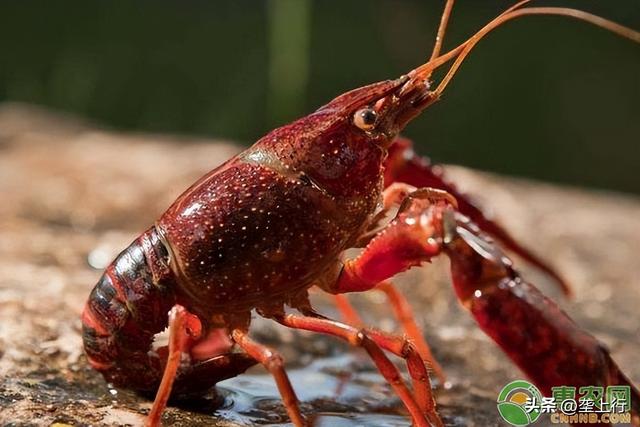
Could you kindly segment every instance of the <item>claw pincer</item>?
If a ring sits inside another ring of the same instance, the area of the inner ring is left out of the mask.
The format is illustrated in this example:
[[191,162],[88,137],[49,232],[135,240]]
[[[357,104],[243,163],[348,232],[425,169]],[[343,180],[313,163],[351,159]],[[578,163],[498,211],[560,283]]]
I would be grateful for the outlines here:
[[430,199],[418,190],[408,197],[394,220],[368,244],[359,257],[345,263],[334,292],[355,292],[369,289],[398,273],[419,265],[442,253],[446,254],[451,262],[451,273],[456,294],[464,307],[469,310],[483,331],[494,340],[524,373],[532,379],[545,395],[550,396],[552,386],[592,386],[627,385],[631,388],[632,417],[639,416],[640,394],[611,358],[606,348],[591,335],[582,329],[550,299],[546,297],[534,286],[524,281],[513,267],[510,259],[469,219],[454,210],[447,198]]
[[461,302],[472,314],[483,331],[495,341],[523,372],[527,374],[546,396],[551,396],[551,387],[570,386],[597,386],[624,385],[631,388],[631,408],[633,417],[640,416],[640,394],[628,378],[624,375],[610,356],[608,350],[596,339],[577,325],[558,305],[544,295],[534,286],[524,281],[511,266],[511,261],[483,236],[472,231],[465,220],[456,227],[444,249],[450,259],[454,288]]

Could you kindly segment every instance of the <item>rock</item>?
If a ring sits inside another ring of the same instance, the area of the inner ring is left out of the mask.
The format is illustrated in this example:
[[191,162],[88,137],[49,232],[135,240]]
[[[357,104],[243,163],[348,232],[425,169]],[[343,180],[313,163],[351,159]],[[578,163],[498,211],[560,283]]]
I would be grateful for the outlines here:
[[[126,390],[110,389],[99,374],[90,369],[82,353],[79,314],[103,267],[162,212],[179,193],[200,176],[240,149],[228,142],[108,131],[69,117],[22,105],[6,104],[0,108],[0,324],[0,425],[140,425],[151,402]],[[560,187],[450,167],[449,176],[496,214],[516,236],[556,266],[574,286],[576,298],[567,302],[546,278],[517,261],[525,276],[559,301],[578,323],[608,345],[615,359],[636,384],[640,381],[639,344],[640,266],[640,200],[630,196]],[[502,385],[523,376],[479,329],[456,301],[447,277],[446,262],[440,261],[402,275],[397,282],[409,298],[439,361],[443,364],[452,387],[437,389],[437,398],[445,421],[451,425],[500,425],[495,400]],[[292,332],[265,321],[256,322],[255,337],[283,351],[306,412],[321,414],[316,425],[410,425],[394,396],[362,354],[324,337]],[[250,373],[223,383],[219,392],[193,402],[180,402],[166,411],[166,425],[234,425],[258,422],[287,423],[272,380],[257,366]],[[381,295],[371,293],[351,297],[368,322],[390,330],[396,327]],[[317,294],[313,297],[322,313],[337,315],[324,296]],[[216,409],[224,397],[224,407]]]

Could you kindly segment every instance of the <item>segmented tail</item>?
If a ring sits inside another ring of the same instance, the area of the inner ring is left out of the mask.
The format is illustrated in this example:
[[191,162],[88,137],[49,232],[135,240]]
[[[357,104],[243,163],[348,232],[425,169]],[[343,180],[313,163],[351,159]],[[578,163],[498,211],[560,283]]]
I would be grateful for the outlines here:
[[168,323],[167,314],[176,301],[174,293],[174,276],[168,266],[168,252],[160,240],[156,228],[152,227],[135,240],[131,245],[118,255],[114,261],[106,270],[92,291],[82,314],[84,347],[90,364],[103,374],[106,380],[117,386],[121,386],[141,391],[152,391],[156,389],[162,376],[163,362],[159,354],[150,351],[154,335],[164,330]]

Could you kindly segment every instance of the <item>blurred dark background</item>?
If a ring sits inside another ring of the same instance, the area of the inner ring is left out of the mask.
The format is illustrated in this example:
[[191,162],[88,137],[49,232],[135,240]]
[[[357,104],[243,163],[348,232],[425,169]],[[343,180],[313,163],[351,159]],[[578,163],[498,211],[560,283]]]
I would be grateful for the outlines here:
[[[230,139],[247,145],[275,126],[306,114],[343,91],[378,80],[395,77],[425,61],[430,51],[444,1],[406,1],[270,0],[89,2],[64,0],[59,2],[9,1],[0,2],[0,101],[23,101],[75,113],[116,129],[189,134]],[[418,143],[420,152],[439,162],[455,163],[504,173],[578,185],[640,193],[637,171],[640,164],[640,46],[587,24],[562,17],[524,17],[494,32],[478,45],[440,102],[417,120],[404,132]],[[445,43],[445,50],[456,45],[513,2],[509,1],[461,0],[456,4]],[[538,5],[579,7],[640,31],[639,0],[581,1],[533,2]]]

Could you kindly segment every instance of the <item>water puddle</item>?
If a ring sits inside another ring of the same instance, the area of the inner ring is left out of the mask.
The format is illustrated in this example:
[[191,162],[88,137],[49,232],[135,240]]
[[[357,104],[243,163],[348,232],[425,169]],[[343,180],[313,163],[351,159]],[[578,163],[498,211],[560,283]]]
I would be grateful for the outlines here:
[[[319,359],[304,368],[288,370],[292,384],[300,400],[303,411],[307,414],[314,414],[314,427],[334,427],[369,426],[390,427],[411,426],[410,420],[403,414],[403,405],[380,376],[372,371],[368,361],[353,355],[343,355],[336,357]],[[220,383],[217,387],[218,392],[224,399],[223,406],[216,410],[214,415],[219,418],[247,425],[290,425],[273,379],[267,374],[256,373],[243,375]]]

